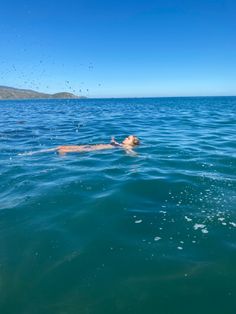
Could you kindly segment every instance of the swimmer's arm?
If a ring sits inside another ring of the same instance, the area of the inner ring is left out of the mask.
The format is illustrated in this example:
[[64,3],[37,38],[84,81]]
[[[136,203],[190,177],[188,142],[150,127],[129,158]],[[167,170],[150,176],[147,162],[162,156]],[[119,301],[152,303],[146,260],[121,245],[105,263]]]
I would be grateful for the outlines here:
[[123,146],[121,144],[116,141],[114,137],[111,137],[111,144],[114,145],[119,146]]

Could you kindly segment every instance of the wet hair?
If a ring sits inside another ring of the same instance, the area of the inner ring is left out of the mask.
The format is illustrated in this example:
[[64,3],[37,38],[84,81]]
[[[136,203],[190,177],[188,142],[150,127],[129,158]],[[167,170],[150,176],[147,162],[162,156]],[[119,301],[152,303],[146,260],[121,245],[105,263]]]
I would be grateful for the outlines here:
[[140,144],[140,140],[135,136],[134,137],[133,142],[135,145],[139,145]]

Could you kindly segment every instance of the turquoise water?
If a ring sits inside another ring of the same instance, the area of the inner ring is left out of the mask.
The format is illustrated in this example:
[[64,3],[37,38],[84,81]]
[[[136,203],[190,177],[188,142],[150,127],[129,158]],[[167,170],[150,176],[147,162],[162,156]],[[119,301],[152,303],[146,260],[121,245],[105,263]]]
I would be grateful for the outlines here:
[[[0,101],[0,176],[0,314],[66,313],[99,314],[131,313],[164,314],[235,313],[236,305],[236,98],[215,98],[112,99],[100,100]],[[119,140],[130,134],[138,135],[142,143],[136,150],[138,156],[130,156],[120,149],[62,156],[52,152],[32,155],[23,154],[64,144],[83,144],[108,142],[113,135]]]

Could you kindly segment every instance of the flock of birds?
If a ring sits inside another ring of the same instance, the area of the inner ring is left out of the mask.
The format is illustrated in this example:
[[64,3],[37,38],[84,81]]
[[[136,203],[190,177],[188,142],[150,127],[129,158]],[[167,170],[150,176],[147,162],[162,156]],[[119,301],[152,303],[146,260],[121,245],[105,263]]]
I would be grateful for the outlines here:
[[[42,68],[43,64],[43,60],[39,60],[38,64],[34,68],[27,72],[20,67],[14,64],[9,68],[6,61],[2,60],[1,65],[2,70],[0,76],[0,80],[5,83],[0,85],[10,86],[9,81],[13,82],[16,77],[21,83],[15,87],[26,89],[32,89],[40,92],[49,90],[53,87],[49,85],[51,84],[44,85],[43,80],[40,78],[46,77],[50,77],[50,72],[49,74],[45,67]],[[75,83],[66,79],[62,84],[62,90],[63,88],[67,91],[82,96],[89,96],[90,90],[86,85],[87,84],[83,81],[76,83],[76,88]],[[79,65],[80,69],[82,67],[89,71],[94,71],[94,65],[91,61],[89,64],[84,64],[80,63]],[[97,87],[99,88],[103,85],[98,82]],[[57,62],[53,61],[51,63],[54,67]],[[66,64],[62,64],[61,67],[64,68]],[[39,79],[33,79],[33,77],[37,77]]]

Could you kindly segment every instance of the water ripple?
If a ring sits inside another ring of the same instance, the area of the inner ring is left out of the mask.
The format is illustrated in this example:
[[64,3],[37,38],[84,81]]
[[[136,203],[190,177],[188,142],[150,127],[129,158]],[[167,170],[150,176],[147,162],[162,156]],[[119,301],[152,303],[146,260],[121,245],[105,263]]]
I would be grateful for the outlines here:
[[[0,239],[2,247],[0,255],[0,290],[3,301],[0,305],[6,313],[64,313],[102,313],[107,302],[114,307],[112,313],[121,313],[114,304],[124,304],[119,308],[126,309],[131,305],[131,313],[143,313],[135,301],[142,299],[147,308],[151,304],[158,305],[155,300],[169,304],[184,292],[191,291],[189,302],[202,295],[207,295],[217,287],[223,296],[236,290],[235,280],[236,200],[236,155],[235,151],[236,97],[219,98],[191,98],[78,100],[8,101],[0,103],[0,136],[1,142],[0,163]],[[123,150],[105,151],[67,155],[62,157],[55,153],[28,155],[23,154],[64,144],[87,144],[107,142],[114,135],[120,142],[127,134],[136,134],[141,140],[141,145],[136,150],[138,155],[134,157],[127,155]],[[211,304],[208,313],[223,313]],[[215,284],[218,279],[217,274],[221,274],[221,285]],[[128,298],[124,291],[133,296],[134,303]],[[234,303],[229,299],[229,306]]]

